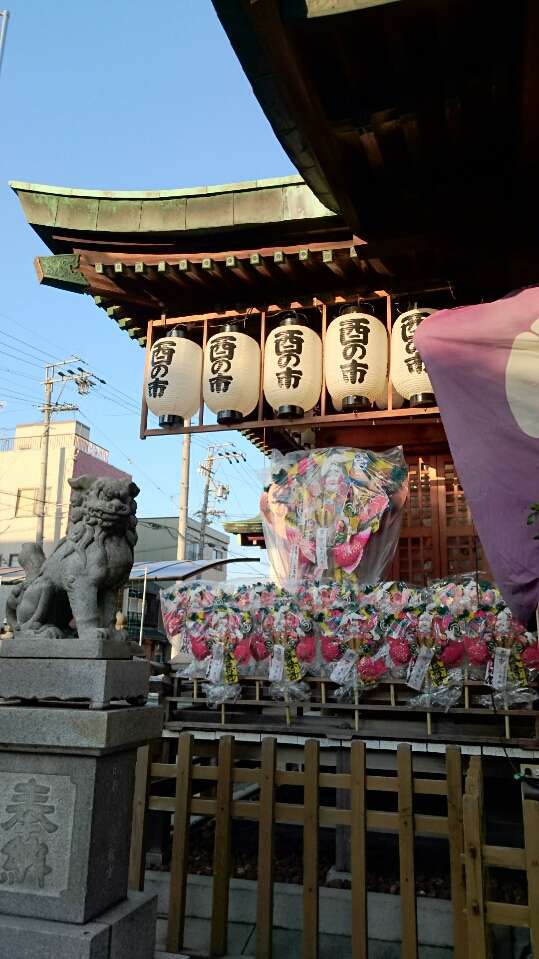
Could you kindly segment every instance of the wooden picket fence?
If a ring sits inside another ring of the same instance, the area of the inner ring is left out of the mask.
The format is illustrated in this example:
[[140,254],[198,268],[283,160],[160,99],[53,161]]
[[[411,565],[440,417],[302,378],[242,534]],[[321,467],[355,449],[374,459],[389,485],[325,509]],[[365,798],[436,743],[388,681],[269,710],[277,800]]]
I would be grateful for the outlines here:
[[[539,803],[524,799],[525,849],[492,847],[483,843],[483,802],[480,758],[471,758],[465,792],[460,749],[447,747],[445,774],[435,778],[414,774],[414,755],[409,744],[398,745],[395,775],[371,775],[366,770],[366,743],[356,739],[350,746],[350,773],[327,772],[321,767],[319,741],[306,741],[297,772],[278,768],[276,740],[263,737],[255,763],[251,747],[248,766],[242,762],[242,745],[226,734],[217,741],[198,741],[185,731],[179,738],[175,763],[151,762],[149,746],[140,750],[137,771],[130,881],[132,888],[142,888],[144,871],[144,822],[147,809],[174,815],[167,942],[169,952],[181,951],[184,940],[189,851],[193,838],[189,818],[195,814],[214,819],[213,892],[209,956],[224,956],[227,951],[228,916],[231,863],[231,821],[246,820],[258,823],[256,959],[272,958],[274,837],[276,823],[300,826],[303,832],[303,959],[318,958],[319,919],[318,854],[320,827],[349,826],[351,845],[351,959],[368,959],[367,860],[367,832],[389,833],[398,836],[401,921],[401,959],[418,959],[418,934],[414,844],[417,836],[446,840],[449,852],[454,949],[456,959],[486,959],[489,955],[488,923],[529,927],[536,950],[539,943]],[[489,902],[487,893],[489,865],[528,871],[528,906]],[[419,797],[434,797],[443,813],[434,815],[416,811]],[[394,793],[396,811],[375,808],[374,793]],[[304,801],[283,801],[280,787],[301,787]],[[157,795],[155,781],[175,780],[173,796]],[[349,791],[350,803],[321,804],[321,798],[338,795],[337,791]],[[234,797],[238,787],[253,787],[248,796]]]

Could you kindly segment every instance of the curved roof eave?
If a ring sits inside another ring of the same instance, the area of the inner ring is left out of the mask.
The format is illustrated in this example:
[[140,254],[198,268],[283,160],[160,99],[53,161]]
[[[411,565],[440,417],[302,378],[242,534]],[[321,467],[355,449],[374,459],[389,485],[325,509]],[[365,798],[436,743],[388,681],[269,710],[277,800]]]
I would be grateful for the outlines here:
[[296,230],[299,222],[306,226],[330,220],[332,229],[338,225],[338,218],[315,195],[300,176],[294,176],[173,190],[121,191],[89,190],[45,185],[13,180],[9,184],[18,197],[27,220],[53,252],[70,252],[83,237],[88,242],[98,238],[101,247],[108,238],[125,239],[141,245],[159,236],[176,237],[182,241],[190,236],[200,236],[217,231],[238,233],[253,229],[261,231],[278,227],[281,234]]

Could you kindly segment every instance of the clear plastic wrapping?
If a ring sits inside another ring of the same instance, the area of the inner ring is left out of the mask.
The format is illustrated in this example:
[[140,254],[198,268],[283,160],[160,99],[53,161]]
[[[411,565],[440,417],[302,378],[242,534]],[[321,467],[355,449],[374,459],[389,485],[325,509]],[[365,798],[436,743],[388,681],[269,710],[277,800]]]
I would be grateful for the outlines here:
[[352,448],[334,448],[295,452],[285,455],[273,452],[269,480],[261,498],[261,512],[267,550],[274,580],[282,585],[315,580],[341,580],[349,576],[356,583],[377,583],[394,555],[402,521],[402,510],[408,494],[408,471],[401,446],[381,454]]
[[539,645],[536,638],[511,616],[498,591],[487,581],[477,581],[472,577],[434,582],[424,589],[398,582],[358,585],[351,580],[303,582],[289,589],[267,582],[237,586],[231,583],[182,585],[162,592],[164,620],[191,656],[188,676],[206,680],[205,690],[212,705],[232,701],[239,697],[243,680],[251,677],[269,681],[272,697],[289,702],[306,699],[309,675],[337,684],[336,699],[354,699],[370,691],[382,680],[404,679],[414,695],[410,705],[447,710],[460,700],[464,679],[472,678],[491,686],[492,694],[483,697],[483,706],[494,703],[531,701],[535,694],[531,688],[539,673]]

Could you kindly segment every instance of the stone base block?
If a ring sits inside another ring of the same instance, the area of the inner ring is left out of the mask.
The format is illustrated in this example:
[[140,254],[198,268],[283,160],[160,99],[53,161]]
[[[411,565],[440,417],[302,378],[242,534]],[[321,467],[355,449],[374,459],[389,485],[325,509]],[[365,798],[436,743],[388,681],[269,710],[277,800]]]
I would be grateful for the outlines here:
[[0,752],[0,913],[41,919],[84,924],[126,898],[127,892],[132,806],[136,752],[135,748],[99,756]]
[[75,959],[154,959],[156,911],[157,897],[150,893],[130,893],[128,899],[97,917],[94,921],[81,925],[11,916],[0,914],[0,959]]
[[13,639],[0,643],[0,657],[19,658],[90,659],[130,659],[135,655],[141,655],[141,648],[138,644],[118,638],[108,638],[96,637],[92,639],[64,638],[46,638],[33,634],[26,634],[22,632],[16,634]]
[[163,710],[156,706],[149,706],[125,708],[118,706],[102,711],[67,707],[61,704],[54,706],[25,706],[0,704],[0,751],[50,753],[96,755],[133,748],[161,737]]
[[112,701],[124,700],[145,702],[147,696],[150,666],[146,660],[106,660],[17,658],[8,656],[2,658],[0,670],[0,699],[15,699],[43,701],[54,699],[62,701],[89,701],[94,708],[102,708]]

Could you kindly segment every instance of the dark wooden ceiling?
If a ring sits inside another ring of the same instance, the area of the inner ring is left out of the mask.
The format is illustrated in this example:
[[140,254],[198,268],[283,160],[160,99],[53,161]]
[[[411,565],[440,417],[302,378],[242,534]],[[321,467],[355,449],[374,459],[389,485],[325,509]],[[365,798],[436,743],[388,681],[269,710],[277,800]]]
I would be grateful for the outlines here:
[[445,274],[471,293],[497,279],[506,290],[538,280],[536,222],[539,209],[539,71],[536,66],[539,43],[539,3],[535,0],[513,0],[510,4],[488,0],[400,0],[374,4],[344,0],[212,0],[216,10],[258,98],[279,139],[308,183],[325,204],[341,214],[354,233],[371,243],[391,241],[418,258],[418,269],[426,276]]

